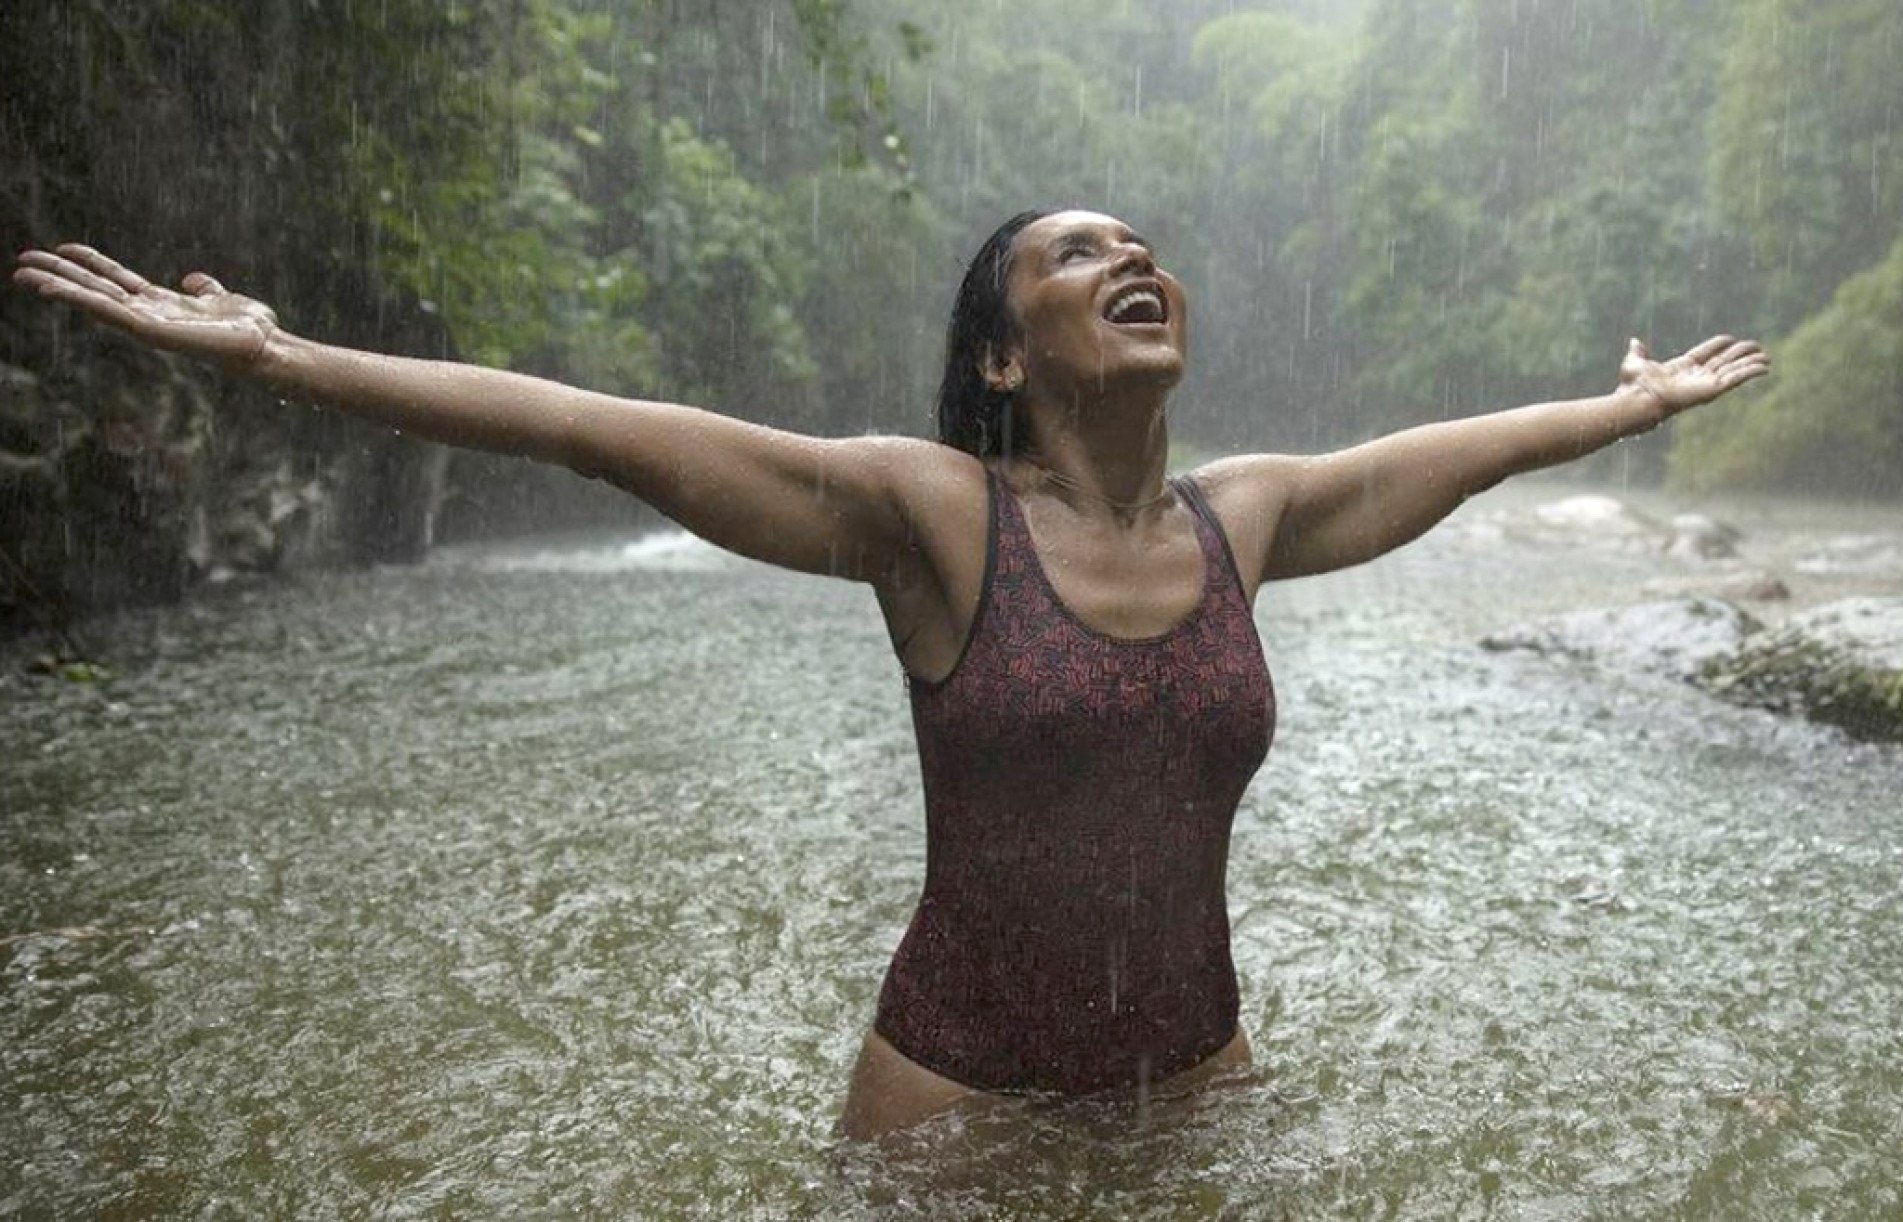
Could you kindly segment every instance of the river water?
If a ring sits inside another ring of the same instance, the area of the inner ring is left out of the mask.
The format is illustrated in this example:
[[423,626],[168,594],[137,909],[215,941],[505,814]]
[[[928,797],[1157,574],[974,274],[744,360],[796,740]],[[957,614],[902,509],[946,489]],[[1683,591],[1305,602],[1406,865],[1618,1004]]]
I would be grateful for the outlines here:
[[[1894,1217],[1903,1212],[1903,751],[1723,704],[1673,682],[1476,647],[1479,636],[1537,613],[1630,602],[1670,562],[1626,551],[1499,539],[1486,523],[1542,492],[1487,498],[1414,547],[1361,570],[1267,589],[1257,611],[1282,701],[1279,741],[1239,812],[1229,875],[1235,950],[1260,1079],[1176,1104],[1015,1105],[993,1119],[942,1122],[895,1152],[839,1147],[831,1133],[844,1081],[922,875],[922,815],[903,689],[867,591],[727,559],[677,535],[450,550],[421,568],[313,575],[85,625],[113,677],[91,684],[28,675],[16,646],[0,679],[0,1214],[75,1216],[1214,1217]],[[1903,513],[1764,506],[1737,509],[1751,546],[1788,560],[1835,532],[1903,541]]]

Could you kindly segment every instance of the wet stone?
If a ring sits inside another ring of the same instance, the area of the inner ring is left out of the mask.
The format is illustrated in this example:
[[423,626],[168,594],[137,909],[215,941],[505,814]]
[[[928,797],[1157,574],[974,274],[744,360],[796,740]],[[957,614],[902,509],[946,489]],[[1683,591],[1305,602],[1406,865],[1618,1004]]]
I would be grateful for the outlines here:
[[1682,598],[1611,609],[1596,609],[1532,621],[1483,637],[1482,647],[1495,651],[1518,650],[1597,663],[1617,668],[1687,680],[1699,675],[1706,666],[1735,652],[1747,637],[1761,629],[1758,621],[1732,604],[1715,598]]
[[1731,601],[1771,602],[1788,600],[1791,595],[1788,585],[1775,574],[1761,568],[1735,565],[1723,567],[1714,564],[1710,569],[1683,576],[1661,577],[1647,581],[1644,586],[1645,593],[1663,598],[1701,597]]
[[1855,737],[1877,741],[1903,741],[1903,597],[1864,597],[1837,601],[1799,615],[1778,629],[1761,634],[1730,655],[1712,659],[1698,677],[1701,686],[1735,703],[1803,716],[1840,727]]

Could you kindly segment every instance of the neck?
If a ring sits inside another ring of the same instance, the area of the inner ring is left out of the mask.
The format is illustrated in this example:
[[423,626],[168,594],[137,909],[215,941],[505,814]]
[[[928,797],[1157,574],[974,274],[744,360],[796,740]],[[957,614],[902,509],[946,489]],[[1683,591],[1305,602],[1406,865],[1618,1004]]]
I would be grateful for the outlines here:
[[[1168,448],[1166,412],[1167,388],[1156,388],[1152,394],[1077,396],[1063,405],[1029,404],[1032,448],[1021,460],[1052,474],[1054,483],[1096,504],[1094,508],[1133,512],[1163,500]],[[1073,501],[1079,510],[1093,507]]]

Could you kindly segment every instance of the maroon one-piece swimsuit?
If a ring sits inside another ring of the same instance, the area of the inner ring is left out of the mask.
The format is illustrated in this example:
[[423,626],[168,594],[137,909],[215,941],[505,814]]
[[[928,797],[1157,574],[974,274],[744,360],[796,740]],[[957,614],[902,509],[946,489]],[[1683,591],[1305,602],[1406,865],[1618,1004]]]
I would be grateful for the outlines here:
[[1235,1036],[1238,1006],[1225,897],[1227,847],[1235,810],[1273,735],[1274,697],[1261,646],[1226,540],[1198,489],[1186,478],[1171,485],[1193,511],[1205,571],[1201,601],[1183,622],[1143,641],[1111,637],[1085,626],[1062,604],[1041,567],[1016,496],[992,475],[985,588],[962,657],[945,681],[909,683],[927,813],[927,870],[922,899],[885,978],[874,1028],[906,1057],[957,1082],[992,1091],[1032,1089],[1081,1094],[1161,1079],[1205,1060]]

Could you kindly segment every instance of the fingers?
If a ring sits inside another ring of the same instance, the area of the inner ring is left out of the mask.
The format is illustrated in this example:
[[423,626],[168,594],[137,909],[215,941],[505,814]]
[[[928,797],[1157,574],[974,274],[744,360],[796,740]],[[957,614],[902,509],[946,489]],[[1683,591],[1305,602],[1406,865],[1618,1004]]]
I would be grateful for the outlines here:
[[1760,354],[1755,357],[1732,365],[1724,369],[1721,375],[1722,386],[1727,390],[1770,373],[1770,365],[1768,356]]
[[1683,359],[1695,364],[1704,364],[1709,362],[1713,356],[1723,351],[1737,342],[1731,335],[1719,335],[1706,340],[1685,353]]
[[129,331],[137,330],[139,318],[125,303],[124,292],[113,295],[77,282],[72,277],[51,272],[35,266],[22,266],[14,272],[14,283],[47,299],[64,303],[86,311],[102,321]]
[[130,294],[142,293],[151,287],[150,282],[90,246],[75,243],[62,245],[57,249],[59,254],[100,277],[106,279]]
[[[18,261],[22,270],[33,270],[48,278],[66,281],[113,301],[124,301],[129,294],[127,290],[119,284],[60,254],[38,250],[28,250],[21,254]],[[73,250],[73,247],[61,247],[62,251]]]
[[1629,339],[1628,354],[1643,359],[1650,359],[1649,349],[1645,343],[1636,337]]
[[211,296],[223,294],[227,292],[224,286],[214,278],[202,272],[194,272],[187,275],[181,282],[183,288],[189,293],[195,296]]
[[1686,352],[1674,365],[1682,364],[1685,369],[1698,369],[1716,377],[1719,394],[1770,373],[1770,357],[1757,342],[1745,340],[1737,340],[1728,335],[1720,335],[1707,340]]
[[1717,376],[1722,393],[1767,374],[1770,370],[1770,356],[1757,342],[1733,339],[1727,336],[1720,336],[1707,341],[1686,354]]
[[[1707,371],[1717,376],[1720,394],[1769,373],[1770,357],[1757,343],[1749,341],[1733,341],[1718,351],[1711,353],[1700,362]],[[1713,340],[1701,345],[1694,352],[1706,350],[1719,341]]]
[[[151,282],[95,249],[82,244],[63,244],[54,251],[26,250],[18,256],[21,269],[33,269],[49,276],[66,280],[113,300],[122,301],[154,289]],[[182,284],[187,293],[200,297],[223,295],[228,291],[220,282],[205,273],[194,272],[184,278]],[[16,281],[26,287],[39,287],[36,279],[16,274]]]

